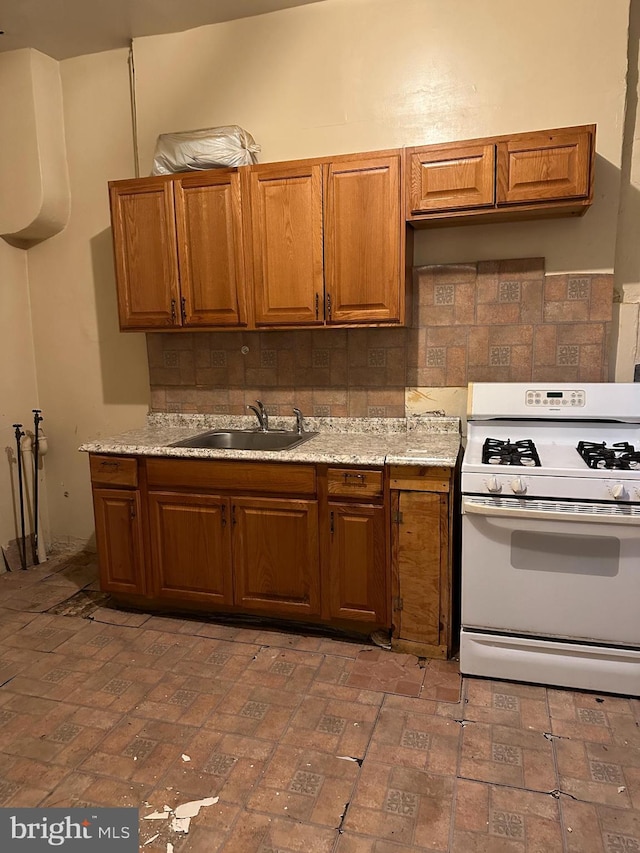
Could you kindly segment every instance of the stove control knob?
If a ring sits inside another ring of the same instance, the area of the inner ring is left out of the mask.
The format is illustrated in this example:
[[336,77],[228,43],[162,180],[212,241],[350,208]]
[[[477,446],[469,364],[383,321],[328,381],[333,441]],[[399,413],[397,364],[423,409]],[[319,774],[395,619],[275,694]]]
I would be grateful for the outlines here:
[[502,488],[495,475],[488,480],[487,484],[487,490],[491,493],[497,493],[501,492]]
[[523,495],[527,492],[527,487],[522,478],[519,477],[514,479],[511,483],[511,487],[513,492],[517,495]]
[[629,499],[629,494],[622,483],[618,483],[612,487],[611,492],[612,495],[615,500],[620,500],[624,501]]

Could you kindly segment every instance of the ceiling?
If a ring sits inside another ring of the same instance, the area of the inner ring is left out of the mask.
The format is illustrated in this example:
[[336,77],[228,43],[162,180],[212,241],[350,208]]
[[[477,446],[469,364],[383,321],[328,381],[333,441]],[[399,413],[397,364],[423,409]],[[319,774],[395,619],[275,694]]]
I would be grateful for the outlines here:
[[321,1],[317,0],[0,0],[0,52],[29,47],[34,48],[58,60],[128,46],[132,38],[180,31],[225,21],[268,13],[274,11]]

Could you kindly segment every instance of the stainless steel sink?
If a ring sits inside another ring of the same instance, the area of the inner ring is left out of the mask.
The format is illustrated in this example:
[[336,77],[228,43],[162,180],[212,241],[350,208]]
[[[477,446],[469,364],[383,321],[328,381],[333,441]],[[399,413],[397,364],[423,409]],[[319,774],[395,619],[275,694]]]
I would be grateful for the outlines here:
[[258,431],[234,430],[212,430],[171,444],[170,447],[182,447],[202,449],[219,449],[250,450],[257,451],[262,450],[279,451],[293,448],[317,435],[315,432],[307,432],[300,434],[296,432],[280,430]]

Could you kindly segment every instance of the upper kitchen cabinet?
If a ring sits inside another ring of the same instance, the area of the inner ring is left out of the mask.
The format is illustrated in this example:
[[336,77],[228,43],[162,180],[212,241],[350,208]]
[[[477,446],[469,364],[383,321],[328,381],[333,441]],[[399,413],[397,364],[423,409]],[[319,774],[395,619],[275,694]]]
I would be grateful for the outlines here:
[[109,184],[120,323],[122,330],[165,330],[183,327],[235,327],[247,325],[244,293],[244,258],[240,182],[237,171],[215,170],[195,174],[116,181]]
[[464,145],[457,143],[408,149],[407,155],[408,177],[408,202],[410,214],[454,210],[465,208],[492,207],[495,202],[495,172],[496,152],[494,144]]
[[401,152],[386,152],[383,156],[363,155],[353,158],[337,158],[326,166],[326,197],[324,223],[325,247],[325,319],[328,324],[355,324],[404,323],[405,299],[405,266],[404,262],[405,226],[402,215],[401,194]]
[[246,178],[251,206],[251,249],[248,268],[252,269],[255,325],[260,328],[286,326],[384,324],[404,322],[405,290],[405,224],[402,212],[401,154],[398,150],[376,153],[255,166],[248,170]]
[[253,167],[247,175],[251,204],[251,262],[253,273],[253,286],[255,321],[257,326],[309,325],[322,324],[324,317],[323,226],[323,180],[321,164],[300,162],[299,164],[282,163]]
[[592,138],[595,133],[595,127],[591,127],[523,134],[497,142],[497,205],[505,205],[534,203],[548,201],[554,202],[572,199],[585,199],[590,195],[592,158]]
[[549,216],[578,216],[584,214],[592,202],[595,161],[595,125],[584,126],[495,137],[451,144],[405,149],[407,192],[406,219],[415,227],[538,218]]

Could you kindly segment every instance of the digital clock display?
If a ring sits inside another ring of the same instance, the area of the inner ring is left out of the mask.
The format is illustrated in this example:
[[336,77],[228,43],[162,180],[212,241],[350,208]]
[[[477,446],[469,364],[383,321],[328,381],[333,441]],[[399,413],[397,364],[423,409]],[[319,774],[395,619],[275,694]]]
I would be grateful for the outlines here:
[[547,398],[562,398],[563,396],[563,392],[547,392]]

